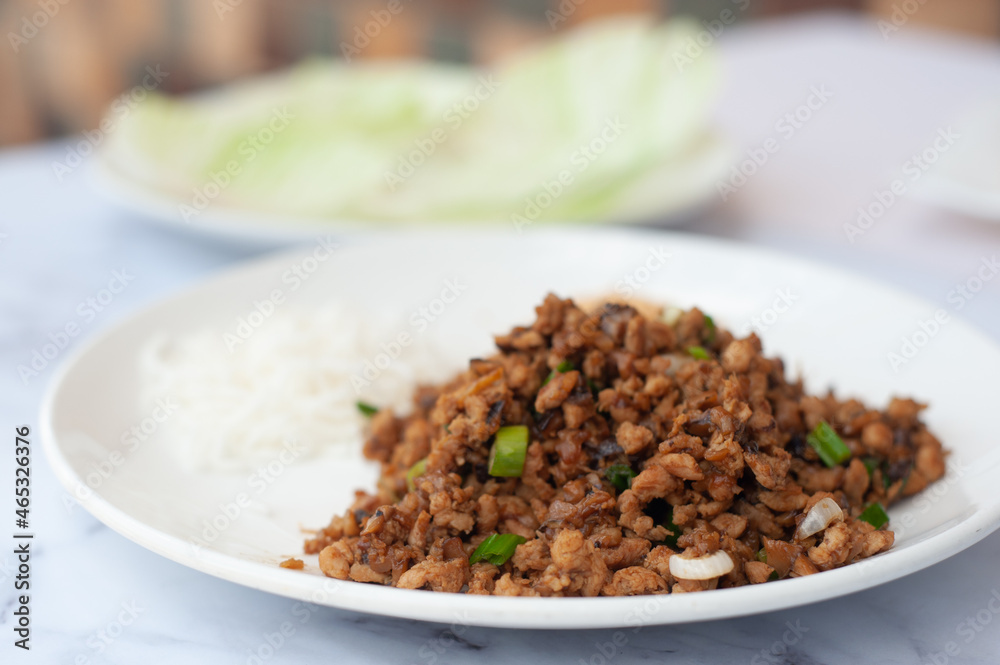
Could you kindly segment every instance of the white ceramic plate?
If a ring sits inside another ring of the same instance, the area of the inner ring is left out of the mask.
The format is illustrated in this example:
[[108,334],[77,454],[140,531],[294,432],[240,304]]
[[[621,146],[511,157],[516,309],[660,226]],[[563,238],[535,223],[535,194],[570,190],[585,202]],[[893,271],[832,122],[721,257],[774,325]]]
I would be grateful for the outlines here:
[[[1000,373],[1000,351],[978,332],[954,318],[940,328],[896,374],[886,356],[899,348],[901,336],[912,337],[936,307],[866,280],[800,260],[747,247],[682,235],[623,230],[560,232],[546,230],[535,233],[436,234],[377,236],[343,247],[297,291],[286,293],[291,308],[342,297],[363,306],[412,311],[438,296],[445,279],[457,279],[467,288],[424,334],[444,339],[458,361],[489,349],[491,333],[531,320],[533,307],[548,291],[584,297],[624,288],[630,279],[641,298],[700,307],[737,332],[757,317],[767,352],[783,354],[790,371],[802,370],[809,389],[820,392],[829,386],[880,405],[896,392],[930,402],[926,420],[953,452],[947,478],[890,511],[898,537],[893,550],[859,564],[804,578],[712,592],[651,597],[568,599],[481,597],[395,589],[327,579],[318,572],[315,557],[306,557],[306,572],[283,570],[276,563],[301,551],[300,526],[321,526],[350,503],[354,488],[371,486],[378,470],[354,451],[291,464],[262,492],[250,474],[187,474],[171,459],[169,441],[152,437],[133,452],[122,450],[121,435],[150,416],[137,407],[137,350],[152,334],[185,332],[211,325],[225,328],[249,311],[254,300],[282,285],[281,276],[302,254],[285,254],[241,266],[145,311],[89,343],[61,369],[45,400],[41,421],[45,449],[60,480],[100,520],[141,545],[192,568],[245,585],[294,598],[357,611],[445,623],[532,628],[580,628],[675,623],[751,614],[815,602],[875,586],[938,562],[980,540],[1000,525],[1000,497],[995,490],[1000,454],[995,445],[995,379]],[[218,535],[205,530],[205,520],[219,520],[242,491],[250,500]],[[662,268],[650,259],[656,251],[670,254]],[[80,492],[89,478],[94,492]]]

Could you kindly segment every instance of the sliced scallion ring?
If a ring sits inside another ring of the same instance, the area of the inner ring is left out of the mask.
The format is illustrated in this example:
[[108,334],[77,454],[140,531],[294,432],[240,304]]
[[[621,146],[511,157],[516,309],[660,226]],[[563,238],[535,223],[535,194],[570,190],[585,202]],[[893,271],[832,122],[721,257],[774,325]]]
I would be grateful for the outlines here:
[[527,425],[502,427],[498,430],[490,454],[488,464],[488,473],[495,477],[518,477],[522,476],[529,436]]
[[807,437],[807,442],[817,453],[826,466],[832,468],[841,464],[850,458],[851,454],[850,450],[840,437],[825,421],[821,421]]
[[709,352],[702,346],[691,346],[687,348],[687,353],[694,358],[700,360],[709,360],[710,356]]
[[554,370],[553,369],[543,382],[542,386],[546,385],[555,377],[557,373],[566,373],[575,369],[573,364],[567,360],[563,360]]
[[363,415],[367,416],[371,416],[377,413],[379,409],[376,407],[362,401],[358,401],[356,405],[358,409]]
[[426,471],[427,458],[423,458],[414,464],[408,471],[406,475],[406,483],[409,491],[415,491],[415,482],[417,478],[423,475]]
[[502,566],[513,555],[518,545],[527,541],[524,537],[514,534],[494,534],[485,539],[476,549],[469,558],[469,563],[474,564],[484,559],[495,566]]

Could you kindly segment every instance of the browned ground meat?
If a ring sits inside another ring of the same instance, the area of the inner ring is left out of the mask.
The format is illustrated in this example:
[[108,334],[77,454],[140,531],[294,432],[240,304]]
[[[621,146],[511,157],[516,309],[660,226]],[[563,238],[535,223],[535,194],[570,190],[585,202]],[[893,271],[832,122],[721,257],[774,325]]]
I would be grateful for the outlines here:
[[[496,338],[498,354],[471,362],[469,369],[444,386],[420,388],[414,413],[402,419],[385,410],[374,417],[364,453],[383,465],[376,493],[359,492],[353,506],[305,544],[306,553],[319,553],[319,568],[330,577],[416,589],[502,595],[555,596],[627,595],[701,591],[806,575],[849,564],[892,547],[893,532],[875,529],[857,516],[873,501],[886,506],[927,486],[945,473],[943,447],[918,418],[923,404],[895,398],[884,411],[871,410],[856,401],[805,395],[801,382],[787,380],[781,359],[763,357],[757,336],[737,340],[693,308],[670,325],[622,304],[607,304],[588,315],[571,301],[550,295],[537,310],[537,322]],[[520,478],[490,477],[488,456],[498,428],[526,424],[531,436]],[[671,574],[670,558],[712,555],[723,550],[734,565],[730,572],[709,580],[680,579]],[[825,420],[840,436],[852,454],[843,464],[828,469],[806,440],[811,430]],[[489,535],[514,533],[527,539],[503,565],[468,561],[471,554]],[[808,511],[826,496],[841,506],[845,516],[812,536],[796,539],[796,530]],[[627,465],[635,475],[629,488],[617,489],[606,473],[611,465]],[[408,487],[406,472],[424,458],[427,470]],[[690,347],[702,347],[710,358],[698,360]]]

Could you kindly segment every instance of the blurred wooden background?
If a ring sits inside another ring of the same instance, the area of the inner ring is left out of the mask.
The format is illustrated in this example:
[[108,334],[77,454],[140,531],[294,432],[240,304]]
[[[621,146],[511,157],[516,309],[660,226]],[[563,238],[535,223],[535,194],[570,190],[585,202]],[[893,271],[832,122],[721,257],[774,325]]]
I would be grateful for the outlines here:
[[[908,8],[907,25],[932,26],[991,40],[1000,37],[1000,3],[996,0],[465,0],[346,0],[0,0],[0,30],[5,42],[0,48],[0,145],[23,143],[96,126],[106,106],[114,97],[144,79],[146,67],[158,65],[169,74],[158,87],[168,93],[186,92],[252,73],[285,66],[309,54],[340,54],[343,44],[365,43],[358,33],[367,26],[376,34],[355,56],[361,58],[420,55],[458,61],[487,62],[519,45],[596,16],[641,10],[665,15],[684,13],[705,20],[717,19],[725,8],[733,11],[739,21],[792,12],[835,8],[862,11],[887,20]],[[386,25],[370,26],[375,11]],[[388,22],[384,21],[390,7],[401,8]]]

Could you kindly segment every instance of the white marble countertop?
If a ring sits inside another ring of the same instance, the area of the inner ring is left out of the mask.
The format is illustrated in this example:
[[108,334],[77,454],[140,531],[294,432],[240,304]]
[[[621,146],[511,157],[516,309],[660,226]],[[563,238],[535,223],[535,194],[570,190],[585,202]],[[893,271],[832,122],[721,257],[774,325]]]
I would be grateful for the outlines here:
[[[293,601],[224,582],[168,561],[117,535],[77,506],[62,504],[63,494],[39,449],[34,458],[36,549],[33,564],[33,650],[28,654],[11,646],[12,557],[7,546],[0,555],[0,662],[79,663],[489,663],[554,661],[576,663],[682,662],[687,663],[1000,663],[1000,532],[930,569],[865,592],[800,608],[725,621],[641,629],[620,648],[609,647],[616,631],[554,632],[451,627],[322,609],[310,615],[269,657],[268,641],[289,615]],[[885,40],[871,22],[831,16],[729,29],[720,40],[726,73],[719,123],[748,149],[774,134],[776,121],[806,98],[811,86],[827,86],[833,95],[734,196],[704,219],[690,223],[683,231],[735,238],[846,266],[938,303],[982,261],[1000,250],[1000,225],[967,219],[902,197],[870,231],[851,245],[842,229],[876,190],[894,179],[904,161],[969,106],[1000,89],[1000,49],[902,30]],[[90,190],[84,172],[74,172],[58,183],[50,164],[66,150],[61,144],[0,153],[0,406],[6,432],[21,424],[37,425],[38,407],[52,368],[24,386],[15,370],[46,337],[72,319],[79,303],[106,283],[112,270],[127,269],[136,280],[73,341],[73,345],[155,300],[257,252],[148,227],[104,203]],[[960,315],[1000,342],[1000,282],[989,282]],[[11,478],[11,454],[0,457],[0,478]]]

